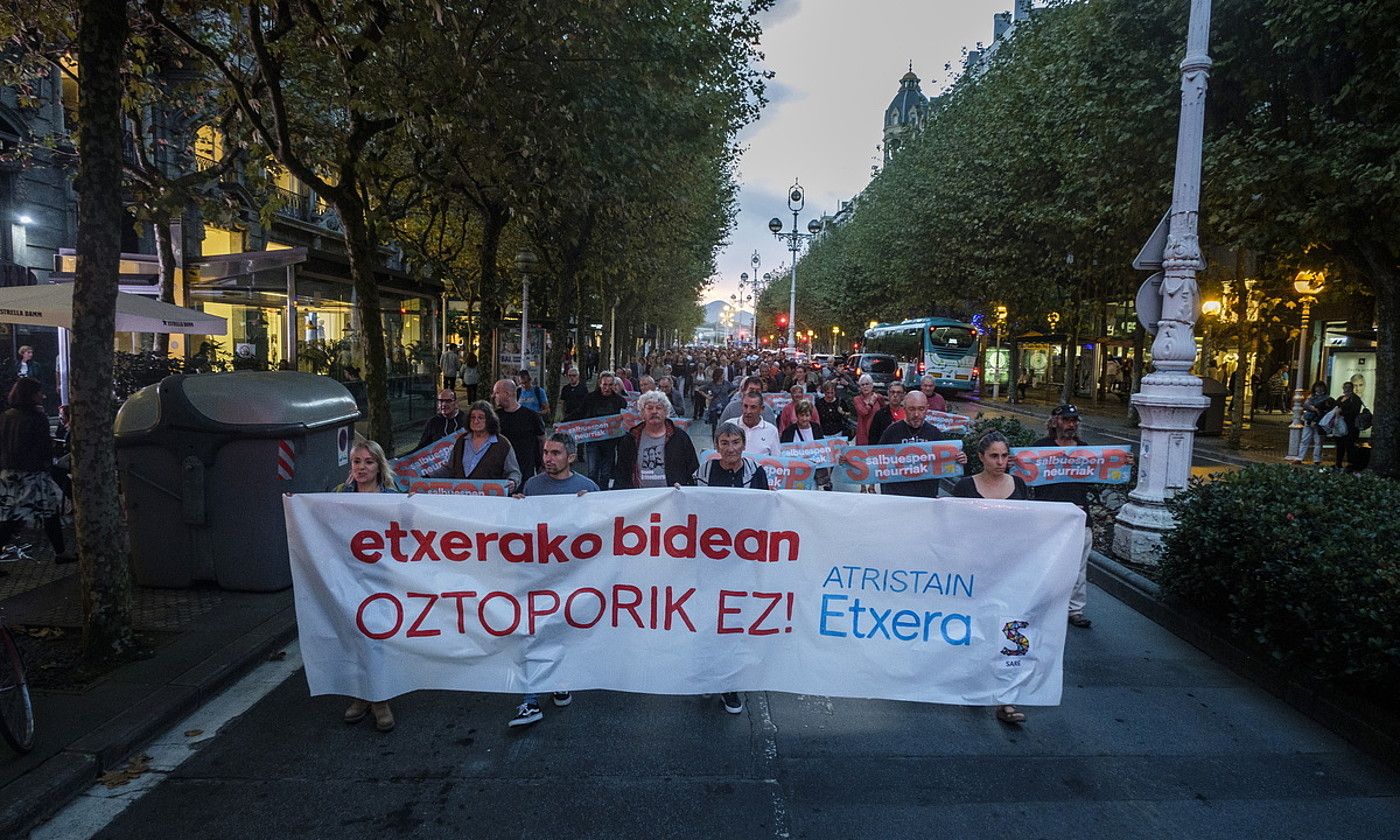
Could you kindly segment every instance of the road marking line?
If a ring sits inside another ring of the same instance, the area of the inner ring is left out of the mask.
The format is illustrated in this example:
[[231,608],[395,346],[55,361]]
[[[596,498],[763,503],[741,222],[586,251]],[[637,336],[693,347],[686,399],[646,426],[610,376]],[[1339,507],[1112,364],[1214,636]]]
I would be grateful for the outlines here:
[[777,728],[772,718],[767,692],[756,692],[749,695],[757,700],[756,704],[762,736],[762,773],[764,781],[769,787],[773,811],[773,822],[774,836],[785,840],[791,836],[788,820],[788,806],[779,775],[778,747],[776,739]]
[[[217,736],[222,728],[245,712],[302,668],[299,644],[295,640],[285,648],[285,659],[264,662],[244,677],[154,740],[137,754],[149,756],[149,769],[119,787],[109,788],[100,783],[81,794],[51,819],[34,830],[30,840],[69,840],[80,837],[90,837],[101,831],[128,807],[162,782],[186,760],[197,752],[199,745]],[[190,737],[184,734],[196,730],[201,733]]]

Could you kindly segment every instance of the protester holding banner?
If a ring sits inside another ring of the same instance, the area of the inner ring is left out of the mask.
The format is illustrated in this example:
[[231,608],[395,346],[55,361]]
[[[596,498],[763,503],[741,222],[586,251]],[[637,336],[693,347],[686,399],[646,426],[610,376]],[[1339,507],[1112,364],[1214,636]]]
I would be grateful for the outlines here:
[[[1068,621],[1074,627],[1087,629],[1093,625],[1084,612],[1087,600],[1087,562],[1093,543],[1093,533],[1088,508],[1088,492],[1091,484],[1084,482],[1068,482],[1038,486],[1034,493],[1035,500],[1067,502],[1083,509],[1085,532],[1079,571],[1070,599]],[[1047,422],[1047,435],[1030,445],[1063,447],[1088,445],[1079,435],[1080,415],[1075,405],[1067,403],[1054,408]]]
[[1008,440],[1002,433],[994,430],[983,435],[975,444],[984,469],[975,475],[962,477],[954,487],[952,493],[954,497],[998,500],[1003,499],[1026,500],[1030,498],[1030,490],[1022,478],[1009,474],[1010,452]]
[[[871,433],[871,425],[875,414],[884,407],[885,402],[883,396],[875,392],[873,378],[868,374],[862,374],[858,381],[859,392],[854,398],[853,402],[857,420],[855,439],[856,445],[867,445],[872,443]],[[878,442],[879,438],[875,438],[873,442]]]
[[770,488],[765,470],[757,465],[754,459],[745,457],[746,434],[741,424],[728,420],[717,428],[714,440],[719,458],[702,462],[696,473],[696,485],[703,486],[748,488],[766,490]]
[[436,413],[426,422],[419,440],[414,450],[419,450],[440,439],[455,433],[463,427],[463,419],[455,391],[449,388],[443,388],[436,396]]
[[[350,467],[347,480],[336,488],[336,492],[349,493],[396,493],[394,478],[385,455],[378,442],[357,438],[349,454]],[[376,729],[382,732],[388,732],[395,728],[395,720],[387,701],[370,701],[354,698],[342,717],[346,724],[354,724],[365,718],[367,714],[372,714],[375,720]]]
[[468,411],[468,433],[458,439],[445,465],[426,477],[436,477],[478,480],[507,480],[512,488],[521,487],[522,477],[519,463],[510,442],[500,435],[500,421],[489,403],[483,400],[472,404]]
[[538,471],[541,466],[541,453],[545,431],[543,420],[539,414],[519,402],[516,393],[516,384],[509,379],[501,379],[493,386],[492,393],[497,408],[500,432],[510,443],[515,453],[523,479],[527,479]]
[[946,401],[944,397],[936,392],[936,378],[930,374],[924,374],[920,380],[920,389],[928,399],[930,411],[946,412],[948,410]]
[[[605,370],[599,374],[597,388],[590,394],[584,410],[584,417],[605,417],[621,413],[627,407],[626,399],[618,389],[618,381],[613,371]],[[608,490],[615,474],[615,465],[618,440],[606,439],[588,444],[587,451],[590,460],[589,470],[594,481],[604,490]]]
[[[790,405],[794,410],[794,422],[780,433],[780,443],[805,442],[821,440],[826,437],[821,427],[813,423],[815,412],[811,402],[805,399],[798,399]],[[828,467],[818,469],[814,476],[816,485],[823,490],[832,491],[831,471]]]
[[[928,406],[927,399],[922,392],[916,391],[905,396],[902,401],[903,419],[891,423],[885,430],[878,442],[884,444],[953,440],[960,437],[955,434],[941,432],[925,419]],[[919,480],[881,484],[881,495],[910,496],[936,498],[939,490],[939,479],[923,479]],[[965,464],[967,460],[966,452],[959,450],[954,459],[958,464]]]
[[623,488],[661,487],[694,484],[694,477],[699,465],[698,456],[688,434],[677,427],[668,417],[671,407],[665,395],[656,390],[642,394],[638,399],[637,406],[642,421],[623,436],[617,444],[617,486]]
[[[543,471],[525,482],[520,498],[538,496],[582,496],[587,492],[598,491],[598,486],[586,476],[573,472],[572,467],[577,458],[577,444],[570,434],[556,432],[546,439],[543,450]],[[514,715],[508,722],[509,727],[525,726],[538,722],[543,716],[539,703],[539,694],[534,692],[525,694]],[[552,702],[557,707],[564,707],[572,702],[572,694],[568,691],[554,691],[552,695]]]
[[870,424],[869,435],[871,442],[880,442],[884,432],[891,424],[904,419],[904,411],[903,404],[905,397],[906,389],[902,382],[890,382],[887,388],[887,400],[885,405],[875,412]]

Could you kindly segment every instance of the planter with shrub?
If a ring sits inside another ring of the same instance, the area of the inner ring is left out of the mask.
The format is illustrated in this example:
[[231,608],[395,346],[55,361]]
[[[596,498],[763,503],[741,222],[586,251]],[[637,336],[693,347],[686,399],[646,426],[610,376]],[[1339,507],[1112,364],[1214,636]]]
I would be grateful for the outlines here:
[[1377,476],[1274,465],[1253,467],[1193,482],[1170,502],[1179,526],[1166,537],[1159,577],[1165,596],[1214,621],[1299,680],[1377,697],[1400,688],[1400,493],[1400,484]]

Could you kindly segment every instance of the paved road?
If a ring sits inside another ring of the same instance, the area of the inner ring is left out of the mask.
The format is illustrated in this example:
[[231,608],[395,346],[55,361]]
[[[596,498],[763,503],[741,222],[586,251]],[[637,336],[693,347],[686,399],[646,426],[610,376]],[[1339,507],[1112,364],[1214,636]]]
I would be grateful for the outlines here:
[[[1070,632],[1063,706],[1034,710],[1021,730],[1003,726],[985,709],[752,692],[744,715],[725,715],[715,699],[581,692],[567,709],[547,707],[544,721],[524,731],[506,728],[514,696],[422,692],[394,701],[399,727],[389,735],[340,723],[341,698],[310,698],[300,671],[230,723],[97,835],[103,837],[337,837],[431,836],[450,831],[481,838],[731,837],[736,838],[1048,837],[1083,836],[1319,838],[1395,837],[1400,810],[1400,778],[1098,590],[1091,591],[1095,629]],[[51,836],[78,836],[57,823]]]

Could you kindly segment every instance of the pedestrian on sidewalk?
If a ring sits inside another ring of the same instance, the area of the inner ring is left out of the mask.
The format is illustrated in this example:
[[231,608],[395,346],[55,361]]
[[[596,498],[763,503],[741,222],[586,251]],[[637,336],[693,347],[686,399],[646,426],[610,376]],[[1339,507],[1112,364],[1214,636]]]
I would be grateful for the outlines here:
[[[1068,606],[1068,622],[1075,627],[1087,630],[1093,623],[1084,613],[1087,599],[1087,561],[1093,545],[1093,533],[1088,507],[1088,492],[1091,484],[1082,482],[1068,482],[1041,486],[1035,489],[1034,498],[1039,501],[1069,502],[1083,510],[1085,528],[1080,565]],[[1048,435],[1030,444],[1037,447],[1067,447],[1088,445],[1079,435],[1080,415],[1076,405],[1066,403],[1054,408],[1046,423]]]
[[466,399],[469,404],[478,401],[480,373],[477,357],[475,353],[470,351],[466,353],[460,372],[463,386],[466,393]]
[[[1009,442],[1003,434],[995,430],[987,433],[978,440],[976,446],[982,465],[982,471],[971,476],[966,476],[959,480],[952,490],[953,497],[1000,500],[1005,499],[1026,500],[1030,498],[1030,491],[1023,479],[1008,472],[1009,462]],[[1019,724],[1025,722],[1027,716],[1013,705],[1003,704],[996,708],[996,719],[1009,724]]]
[[[586,476],[573,471],[572,467],[577,459],[577,444],[572,435],[556,431],[546,439],[543,450],[543,470],[526,481],[518,498],[537,496],[581,496],[598,490],[598,485]],[[543,718],[538,693],[532,692],[524,695],[514,715],[507,724],[511,727],[526,726],[537,722]],[[573,699],[570,690],[552,692],[552,702],[557,707],[569,706]]]
[[1022,367],[1021,371],[1017,379],[1016,386],[1019,400],[1023,402],[1026,398],[1027,391],[1033,383],[1033,377],[1029,367]]
[[45,399],[44,386],[34,377],[20,376],[8,394],[9,407],[0,418],[0,518],[0,553],[6,561],[24,559],[23,551],[9,544],[22,528],[41,524],[54,550],[56,563],[76,563],[77,556],[66,551],[61,521],[63,494],[52,476],[52,445],[48,420],[43,409]]
[[[387,458],[378,443],[358,437],[351,449],[349,471],[346,481],[335,489],[340,493],[392,493],[397,492]],[[387,699],[376,701],[354,698],[343,716],[344,723],[353,725],[372,713],[377,731],[388,732],[394,729],[396,724]]]
[[444,389],[455,391],[456,383],[459,371],[460,361],[455,344],[449,343],[440,357],[440,366],[442,373]]
[[1362,399],[1355,392],[1355,386],[1351,381],[1342,383],[1342,395],[1336,400],[1336,407],[1346,427],[1344,433],[1336,438],[1336,453],[1335,468],[1341,469],[1346,465],[1347,469],[1354,471],[1356,466],[1359,435],[1361,430],[1359,424],[1359,417],[1364,407]]
[[1312,462],[1314,466],[1321,466],[1321,462],[1324,433],[1318,424],[1322,417],[1336,405],[1336,401],[1330,397],[1328,385],[1325,381],[1318,380],[1312,387],[1310,395],[1303,404],[1301,439],[1297,455],[1299,463],[1303,462],[1309,449],[1313,450]]

